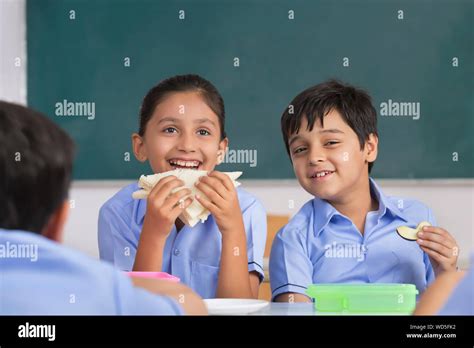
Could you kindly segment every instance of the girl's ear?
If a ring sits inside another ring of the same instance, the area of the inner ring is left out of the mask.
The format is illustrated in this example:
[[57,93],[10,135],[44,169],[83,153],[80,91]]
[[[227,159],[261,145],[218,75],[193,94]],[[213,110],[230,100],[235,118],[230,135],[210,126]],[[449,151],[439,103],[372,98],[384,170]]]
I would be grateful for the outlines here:
[[375,161],[377,157],[378,151],[378,138],[375,134],[371,133],[366,141],[365,148],[366,157],[366,161],[370,163]]
[[224,161],[225,155],[228,149],[228,139],[227,137],[222,140],[221,140],[219,144],[219,148],[217,154],[217,165],[221,164]]
[[147,160],[147,156],[146,149],[144,143],[144,139],[137,133],[133,133],[132,136],[132,145],[134,154],[137,160],[141,162],[145,162]]

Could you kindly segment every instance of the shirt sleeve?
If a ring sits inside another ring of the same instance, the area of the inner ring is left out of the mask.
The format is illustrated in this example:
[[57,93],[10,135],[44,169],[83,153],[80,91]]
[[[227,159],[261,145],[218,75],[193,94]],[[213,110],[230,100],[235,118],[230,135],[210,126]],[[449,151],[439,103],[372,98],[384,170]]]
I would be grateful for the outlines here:
[[126,276],[122,274],[116,274],[116,291],[117,315],[181,315],[185,314],[183,308],[174,299],[164,296],[153,294],[139,287],[135,287],[130,279]]
[[297,293],[306,295],[306,290],[308,285],[312,284],[313,265],[307,253],[304,235],[301,231],[288,229],[288,225],[281,229],[277,234],[274,240],[270,257],[270,280],[272,292],[272,301],[279,295],[285,293]]
[[264,278],[263,261],[267,232],[267,222],[265,209],[261,203],[256,199],[243,213],[243,219],[246,232],[247,244],[248,268],[249,273],[254,271],[258,273],[261,283]]
[[121,270],[128,271],[132,270],[137,248],[137,242],[133,240],[133,235],[130,226],[130,222],[127,222],[127,216],[125,211],[120,213],[111,206],[106,204],[99,210],[98,229],[98,242],[100,259],[111,263]]
[[474,316],[474,263],[473,265],[474,257],[474,253],[471,257],[471,264],[469,269],[465,275],[455,287],[451,293],[449,297],[441,309],[438,313],[438,315],[465,315]]

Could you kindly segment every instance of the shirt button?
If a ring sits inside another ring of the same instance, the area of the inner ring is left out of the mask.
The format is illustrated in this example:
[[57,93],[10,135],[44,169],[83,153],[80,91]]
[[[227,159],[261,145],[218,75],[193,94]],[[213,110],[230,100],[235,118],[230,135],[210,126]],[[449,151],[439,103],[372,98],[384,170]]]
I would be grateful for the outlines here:
[[175,250],[174,248],[174,254],[175,256],[179,256],[180,252],[180,250],[176,248]]

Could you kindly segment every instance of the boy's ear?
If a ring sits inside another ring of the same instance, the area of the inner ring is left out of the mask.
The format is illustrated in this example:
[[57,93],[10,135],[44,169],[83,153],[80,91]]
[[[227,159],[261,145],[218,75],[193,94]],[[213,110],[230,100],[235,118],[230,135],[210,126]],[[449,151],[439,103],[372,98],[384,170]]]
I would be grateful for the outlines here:
[[144,139],[137,133],[133,133],[132,136],[132,146],[134,154],[137,160],[141,162],[145,162],[147,159],[146,149],[144,143]]
[[48,221],[47,225],[45,226],[41,232],[42,235],[51,240],[61,243],[63,239],[63,234],[64,226],[67,220],[69,214],[70,204],[67,198],[56,210],[51,216]]
[[228,146],[229,142],[227,137],[222,140],[221,140],[219,144],[219,148],[217,154],[217,165],[221,164],[224,161],[225,155],[228,149]]
[[377,157],[378,151],[378,138],[376,134],[371,133],[365,143],[365,149],[366,161],[370,163],[375,161]]

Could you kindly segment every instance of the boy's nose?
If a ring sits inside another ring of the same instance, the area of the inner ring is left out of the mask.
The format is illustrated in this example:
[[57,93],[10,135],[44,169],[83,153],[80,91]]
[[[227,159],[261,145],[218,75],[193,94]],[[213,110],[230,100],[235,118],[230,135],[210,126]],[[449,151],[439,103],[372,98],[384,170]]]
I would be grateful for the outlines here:
[[315,166],[325,161],[321,159],[310,159],[309,164],[311,166]]
[[325,161],[325,157],[323,152],[320,150],[313,149],[309,154],[309,164],[312,165],[317,165],[317,164]]

